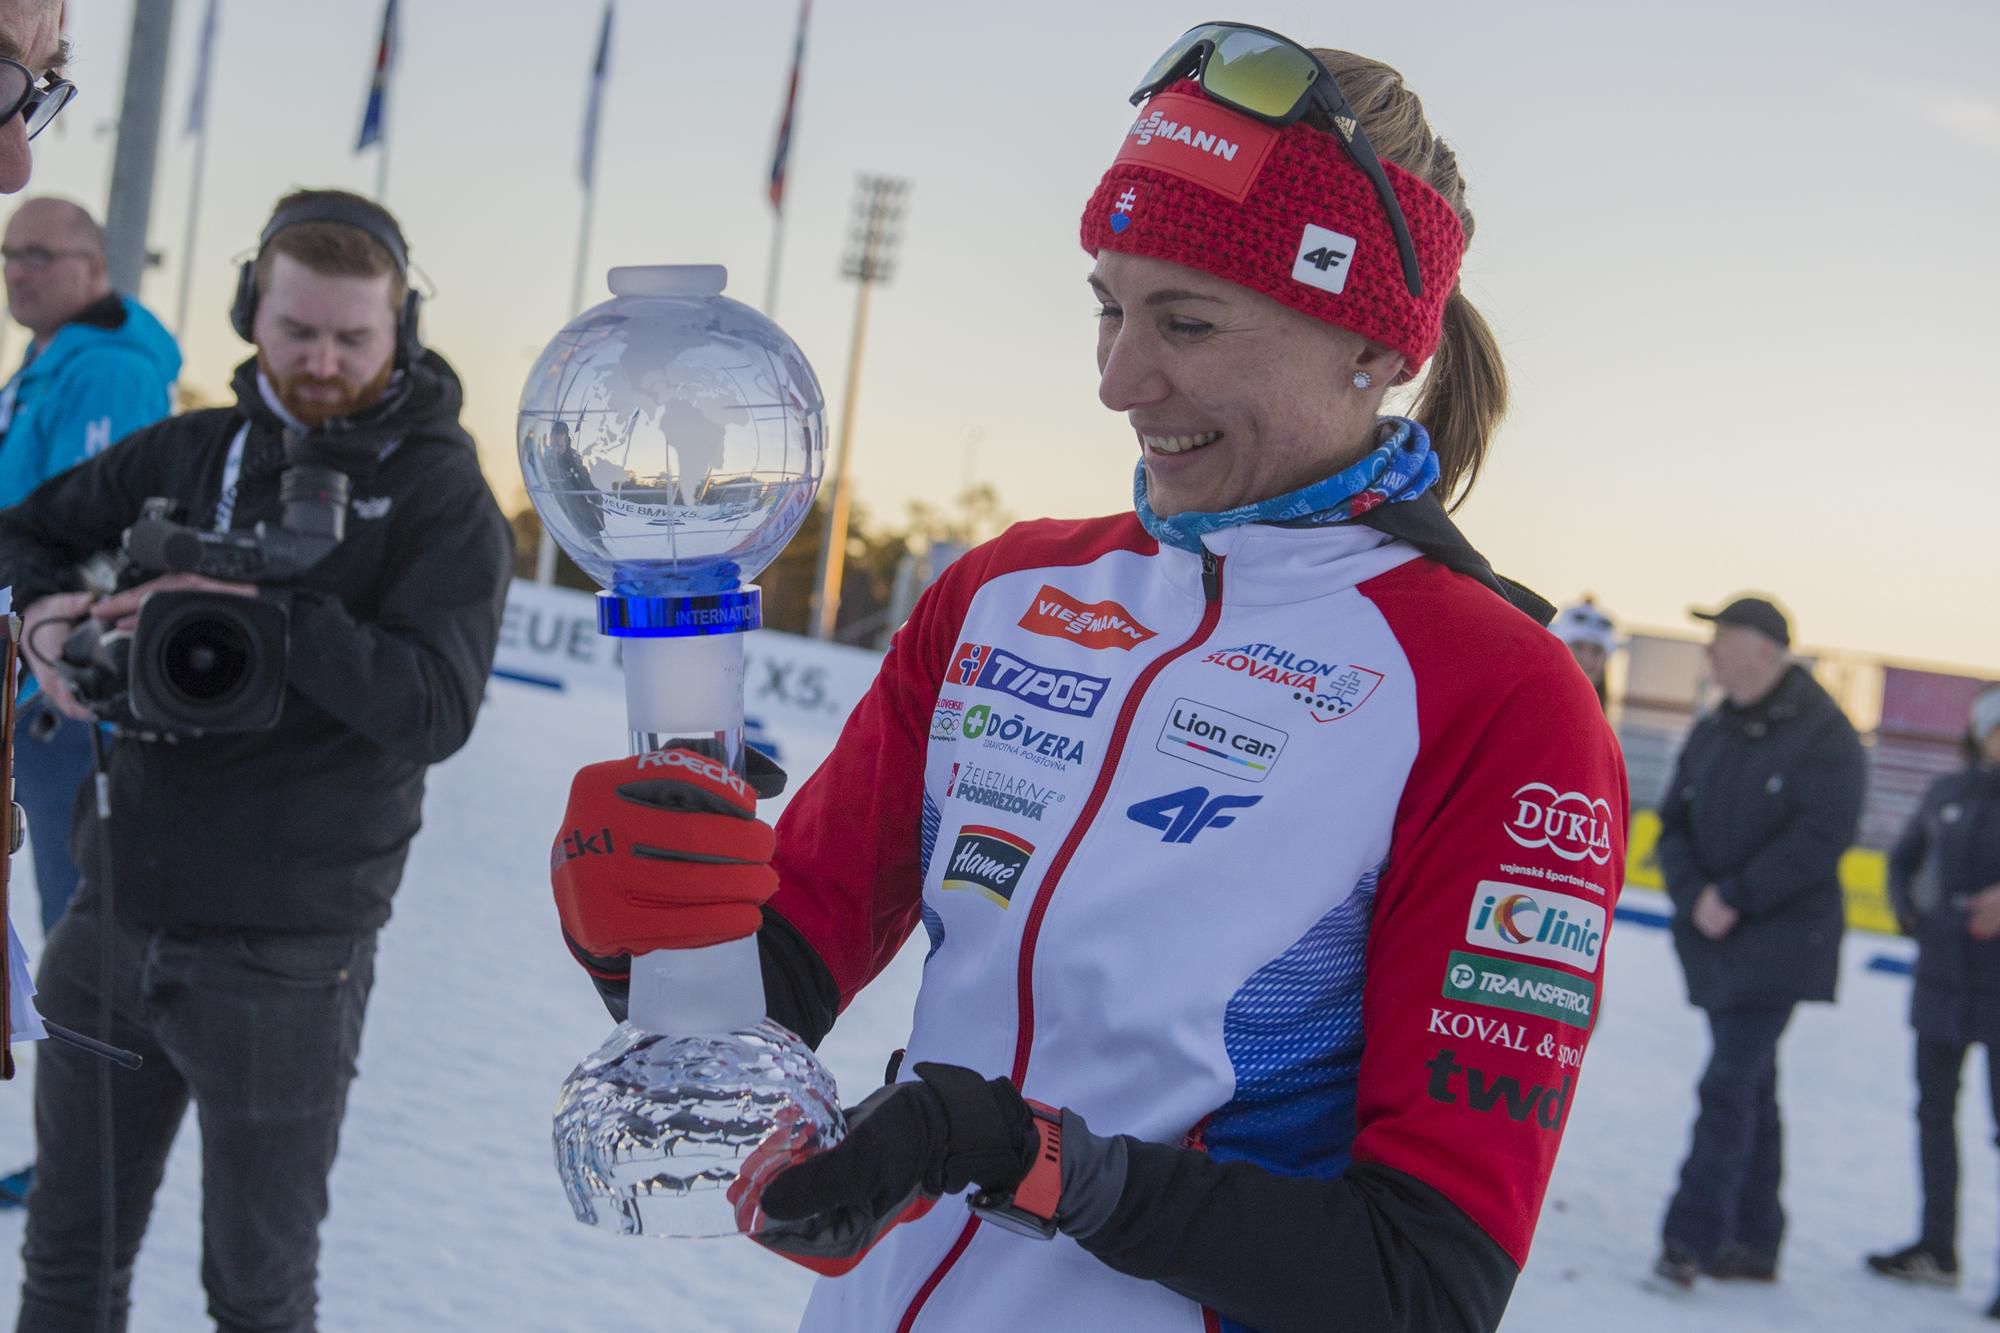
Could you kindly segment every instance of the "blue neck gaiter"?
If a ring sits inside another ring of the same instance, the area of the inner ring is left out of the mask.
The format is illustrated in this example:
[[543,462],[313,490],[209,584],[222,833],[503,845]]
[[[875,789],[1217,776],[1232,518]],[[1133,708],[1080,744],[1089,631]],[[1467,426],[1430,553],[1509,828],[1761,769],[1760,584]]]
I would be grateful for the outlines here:
[[1165,518],[1155,513],[1148,502],[1143,459],[1135,470],[1134,507],[1144,528],[1163,544],[1201,554],[1204,534],[1247,523],[1317,526],[1345,522],[1382,504],[1407,501],[1419,497],[1439,480],[1439,467],[1424,426],[1404,417],[1380,417],[1378,445],[1357,461],[1333,475],[1289,493],[1218,512],[1186,511]]

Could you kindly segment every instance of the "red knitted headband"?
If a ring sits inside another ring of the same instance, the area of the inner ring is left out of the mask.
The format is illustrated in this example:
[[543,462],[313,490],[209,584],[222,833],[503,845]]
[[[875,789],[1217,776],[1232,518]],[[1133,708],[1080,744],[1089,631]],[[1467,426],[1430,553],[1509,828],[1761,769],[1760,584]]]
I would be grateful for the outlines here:
[[1149,98],[1083,212],[1082,247],[1093,256],[1103,249],[1165,260],[1216,275],[1401,353],[1412,376],[1437,348],[1445,300],[1455,288],[1464,243],[1462,228],[1451,204],[1418,177],[1388,161],[1382,163],[1408,222],[1423,280],[1423,295],[1411,296],[1402,272],[1395,239],[1374,188],[1334,135],[1299,122],[1278,129],[1213,102],[1190,80]]

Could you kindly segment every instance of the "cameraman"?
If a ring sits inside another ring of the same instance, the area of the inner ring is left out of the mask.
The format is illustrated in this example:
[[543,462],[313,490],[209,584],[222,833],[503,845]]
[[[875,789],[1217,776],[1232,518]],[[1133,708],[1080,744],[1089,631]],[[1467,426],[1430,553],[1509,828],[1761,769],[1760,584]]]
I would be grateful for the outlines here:
[[[38,1180],[28,1199],[20,1330],[92,1329],[102,1273],[99,1099],[109,1089],[117,1239],[110,1265],[115,1325],[123,1328],[136,1253],[174,1134],[190,1099],[199,1110],[203,1152],[204,1281],[210,1314],[227,1329],[312,1329],[319,1228],[373,972],[375,945],[418,823],[425,771],[468,739],[496,646],[513,542],[458,419],[461,384],[443,359],[418,344],[402,233],[386,210],[345,191],[303,191],[281,200],[240,280],[233,322],[257,347],[235,374],[236,406],[188,414],[139,431],[0,513],[0,564],[25,610],[23,642],[53,701],[72,717],[87,713],[56,667],[61,643],[84,616],[114,627],[133,621],[149,593],[195,588],[276,602],[289,612],[289,664],[283,714],[273,730],[162,741],[123,735],[110,752],[111,820],[100,829],[90,800],[79,800],[73,836],[84,876],[76,900],[49,940],[38,976],[42,1012],[73,1027],[97,1028],[100,966],[112,982],[110,1040],[144,1055],[144,1069],[101,1081],[97,1061],[63,1047],[43,1050],[37,1076]],[[181,501],[194,528],[238,534],[281,521],[280,476],[304,448],[351,479],[345,538],[302,574],[264,587],[175,573],[102,598],[65,589],[78,562],[117,545],[149,496]]]

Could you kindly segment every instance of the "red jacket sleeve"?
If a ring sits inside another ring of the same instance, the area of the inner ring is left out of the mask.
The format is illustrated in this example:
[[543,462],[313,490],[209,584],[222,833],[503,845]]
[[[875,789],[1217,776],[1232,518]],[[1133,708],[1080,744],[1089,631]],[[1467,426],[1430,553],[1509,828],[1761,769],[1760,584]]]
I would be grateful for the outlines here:
[[1629,802],[1622,758],[1594,693],[1561,644],[1508,608],[1499,620],[1440,581],[1458,578],[1422,561],[1365,586],[1402,641],[1416,680],[1420,747],[1403,796],[1374,911],[1368,954],[1354,1158],[1398,1169],[1442,1192],[1520,1264],[1526,1257],[1561,1137],[1574,1104],[1584,1050],[1603,996],[1605,939],[1623,880]]

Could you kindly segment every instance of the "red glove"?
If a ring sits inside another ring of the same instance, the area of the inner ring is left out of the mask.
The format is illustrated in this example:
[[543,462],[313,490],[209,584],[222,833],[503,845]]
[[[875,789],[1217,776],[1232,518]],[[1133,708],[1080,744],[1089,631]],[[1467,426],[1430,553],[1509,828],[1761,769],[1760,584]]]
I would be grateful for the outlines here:
[[552,847],[551,878],[566,942],[585,968],[603,980],[621,980],[629,973],[629,956],[659,949],[695,948],[752,935],[761,927],[761,905],[776,889],[773,829],[756,817],[757,790],[726,765],[690,750],[676,748],[585,766],[574,778],[564,823]]

